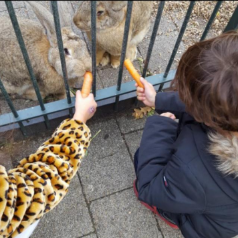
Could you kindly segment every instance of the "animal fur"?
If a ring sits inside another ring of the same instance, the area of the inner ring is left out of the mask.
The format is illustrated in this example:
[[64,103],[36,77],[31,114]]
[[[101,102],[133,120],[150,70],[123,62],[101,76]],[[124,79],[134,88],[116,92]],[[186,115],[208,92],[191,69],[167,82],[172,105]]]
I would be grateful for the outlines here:
[[[43,98],[51,94],[55,94],[60,98],[66,98],[65,89],[60,59],[52,14],[45,8],[37,2],[27,2],[35,13],[41,24],[28,19],[18,19],[21,31],[31,63],[32,67],[40,89],[41,94]],[[9,94],[17,94],[21,97],[26,99],[37,100],[30,76],[17,41],[15,33],[9,18],[5,17],[0,17],[0,78]],[[91,59],[84,41],[74,34],[71,28],[70,22],[62,16],[68,14],[60,13],[62,19],[61,30],[64,48],[66,49],[69,54],[65,54],[66,65],[70,87],[76,84],[79,84],[83,82],[83,76],[87,70],[91,71]],[[64,9],[63,5],[67,2],[59,2],[59,10]]]
[[238,139],[235,135],[231,138],[227,138],[222,135],[217,133],[214,133],[209,135],[209,140],[210,138],[211,143],[209,147],[209,152],[214,155],[216,156],[218,162],[217,167],[224,175],[233,175],[236,179],[238,176]]
[[[127,7],[127,1],[97,1],[97,37],[96,41],[97,45],[97,65],[103,65],[108,64],[110,59],[112,67],[117,68],[120,63],[120,57],[122,48],[122,44],[124,33],[124,29],[126,17]],[[134,1],[133,6],[131,18],[131,22],[128,39],[128,45],[127,50],[126,57],[133,61],[136,57],[137,51],[137,46],[143,39],[147,33],[149,29],[150,25],[150,19],[152,10],[153,2],[151,1]],[[73,19],[76,26],[87,33],[89,39],[91,40],[91,6],[89,1],[83,1],[79,7]],[[99,15],[102,11],[102,15]]]

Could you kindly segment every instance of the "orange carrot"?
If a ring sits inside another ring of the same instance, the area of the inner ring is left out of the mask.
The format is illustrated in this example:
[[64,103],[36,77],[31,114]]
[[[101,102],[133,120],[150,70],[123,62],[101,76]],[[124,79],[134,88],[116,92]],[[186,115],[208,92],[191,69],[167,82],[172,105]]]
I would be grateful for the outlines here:
[[140,75],[134,67],[132,63],[129,59],[127,59],[124,61],[124,65],[134,79],[138,85],[139,87],[144,88],[144,86],[141,82],[140,80],[141,76]]
[[88,97],[89,93],[90,94],[92,86],[93,78],[92,73],[90,72],[86,72],[84,76],[84,80],[81,92],[81,94],[83,98]]

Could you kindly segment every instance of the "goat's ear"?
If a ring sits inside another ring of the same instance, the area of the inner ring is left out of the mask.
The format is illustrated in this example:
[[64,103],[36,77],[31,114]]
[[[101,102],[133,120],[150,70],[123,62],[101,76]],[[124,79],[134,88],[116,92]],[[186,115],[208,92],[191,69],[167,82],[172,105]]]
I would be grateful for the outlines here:
[[25,1],[25,3],[29,5],[34,12],[36,16],[45,30],[46,32],[46,34],[51,46],[55,46],[57,44],[56,41],[55,27],[54,24],[53,16],[49,10],[44,7],[40,4],[35,1]]

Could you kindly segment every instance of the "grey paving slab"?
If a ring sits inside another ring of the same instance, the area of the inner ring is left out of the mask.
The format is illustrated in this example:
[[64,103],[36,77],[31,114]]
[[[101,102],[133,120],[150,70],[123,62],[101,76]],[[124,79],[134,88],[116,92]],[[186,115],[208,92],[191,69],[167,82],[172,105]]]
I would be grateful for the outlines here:
[[124,111],[117,114],[117,121],[119,126],[122,133],[126,133],[141,129],[143,129],[146,121],[146,117],[141,119],[135,119],[132,115],[134,111],[133,109],[128,109]]
[[[148,67],[151,72],[156,74],[157,73],[161,73],[165,71],[168,61],[170,57],[175,44],[178,33],[178,31],[175,25],[169,17],[165,15],[165,17],[163,14],[160,24],[152,52],[150,62]],[[153,23],[147,37],[139,44],[139,49],[144,60],[146,57],[152,31],[153,27]],[[181,54],[179,50],[171,69],[175,69],[177,65],[177,61]],[[182,46],[183,42],[182,44],[181,42],[181,48]]]
[[164,221],[159,218],[156,217],[156,219],[158,223],[164,238],[184,238],[184,236],[182,235],[180,230],[176,230],[167,225]]
[[93,137],[100,129],[101,131],[92,141],[89,150],[89,156],[98,157],[96,158],[101,158],[112,155],[119,151],[124,145],[124,143],[115,119],[111,119],[107,120],[93,120],[88,122],[88,125],[91,131]]
[[119,238],[123,237],[128,238],[161,238],[163,237],[157,227],[156,221],[152,213],[140,204],[133,194],[133,189],[129,189],[112,195],[96,201],[91,203],[90,207],[93,217],[98,236],[100,238],[106,238],[108,237]]
[[139,131],[138,131],[128,134],[125,135],[125,140],[129,148],[129,150],[132,156],[134,156],[134,155],[136,151],[140,145],[140,142],[142,137],[143,131],[141,130]]
[[94,231],[89,212],[84,199],[77,175],[76,176],[71,183],[69,188],[69,192],[61,203],[57,207],[47,214],[41,219],[39,224],[31,237],[32,238],[52,237],[57,238],[74,238],[82,236]]
[[[94,200],[119,191],[127,188],[132,187],[135,176],[134,171],[133,165],[129,154],[126,149],[126,146],[124,146],[116,153],[114,155],[103,158],[99,158],[96,156],[92,156],[88,155],[84,160],[82,164],[81,169],[79,172],[81,179],[83,187],[84,193],[86,194],[86,198],[90,201]],[[116,144],[116,141],[113,142]]]

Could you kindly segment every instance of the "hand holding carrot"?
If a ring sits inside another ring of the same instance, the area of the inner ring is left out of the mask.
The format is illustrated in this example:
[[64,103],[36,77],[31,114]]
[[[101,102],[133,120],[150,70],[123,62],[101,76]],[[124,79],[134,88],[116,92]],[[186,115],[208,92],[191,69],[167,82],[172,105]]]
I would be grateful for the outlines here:
[[91,91],[93,79],[92,73],[90,72],[86,72],[84,78],[83,86],[81,91],[77,91],[76,96],[75,109],[75,113],[73,118],[80,121],[85,123],[95,114],[97,106],[97,104],[94,99],[94,97],[92,93],[90,93]]
[[155,105],[155,100],[156,92],[152,84],[148,83],[145,79],[143,79],[134,67],[132,63],[129,59],[124,60],[124,64],[127,69],[133,78],[136,82],[137,92],[137,96],[138,100],[142,101],[146,106],[149,106],[154,107]]
[[79,90],[76,92],[75,109],[75,113],[73,119],[78,120],[85,123],[95,114],[97,106],[97,104],[94,99],[94,97],[92,93],[90,93],[88,97],[84,98],[83,97],[80,91]]
[[143,102],[146,106],[155,107],[155,102],[156,92],[153,86],[153,85],[148,82],[143,78],[141,76],[140,81],[143,85],[144,88],[140,87],[136,82],[135,86],[137,87],[137,98],[138,100]]

